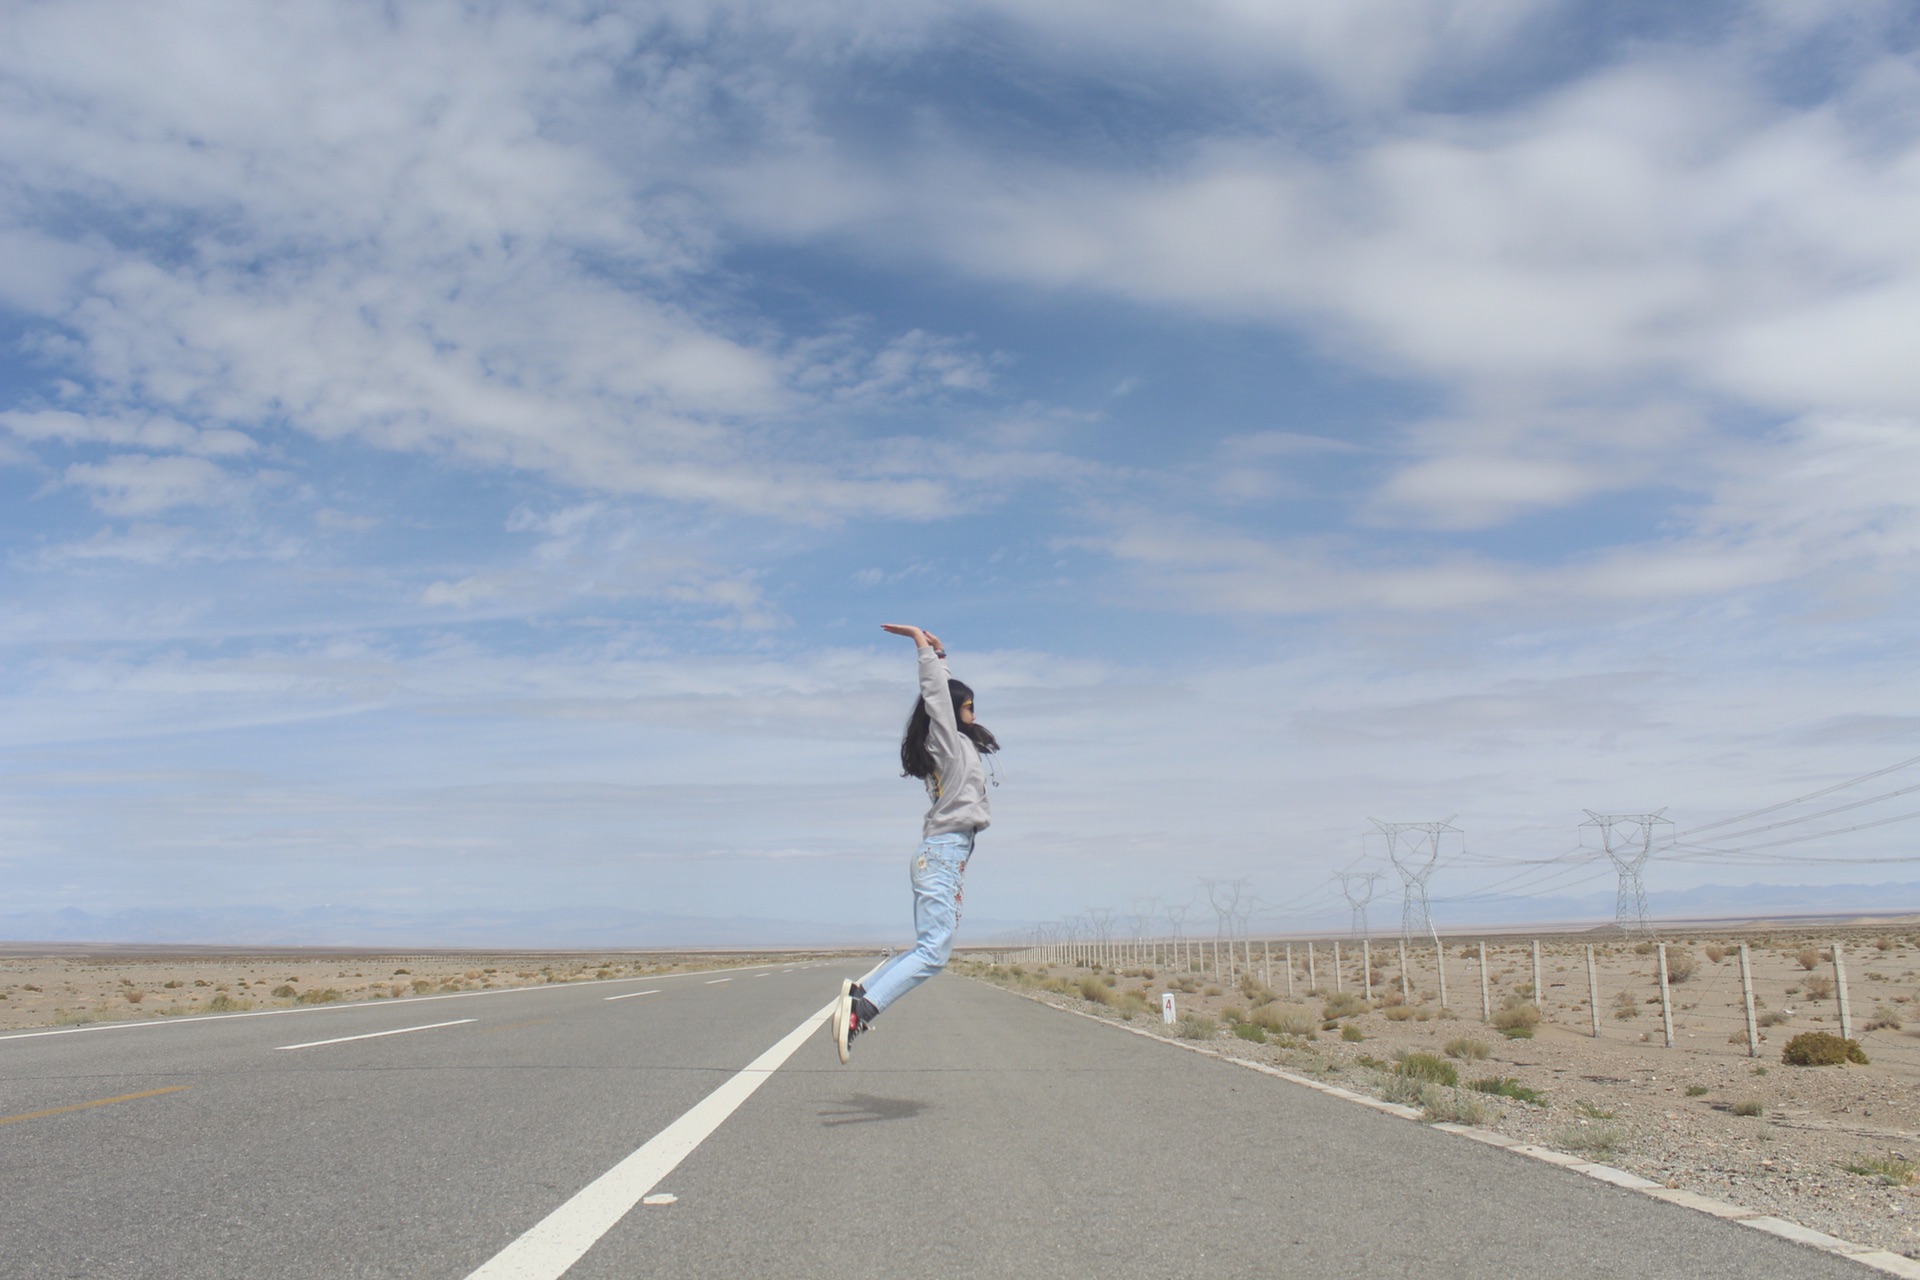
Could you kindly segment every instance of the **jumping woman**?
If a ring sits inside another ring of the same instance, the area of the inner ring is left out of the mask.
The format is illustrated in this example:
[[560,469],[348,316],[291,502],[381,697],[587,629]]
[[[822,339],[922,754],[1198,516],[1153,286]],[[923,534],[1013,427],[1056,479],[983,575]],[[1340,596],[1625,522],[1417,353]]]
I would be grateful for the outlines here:
[[931,802],[923,826],[923,837],[910,868],[917,944],[895,956],[872,974],[866,984],[844,980],[831,1025],[841,1063],[849,1062],[851,1042],[897,999],[940,971],[949,960],[960,913],[963,875],[978,832],[990,824],[982,756],[1000,749],[994,735],[975,721],[972,689],[948,674],[945,651],[937,637],[915,626],[883,624],[884,631],[912,638],[917,645],[919,694],[899,748],[903,774],[923,780]]

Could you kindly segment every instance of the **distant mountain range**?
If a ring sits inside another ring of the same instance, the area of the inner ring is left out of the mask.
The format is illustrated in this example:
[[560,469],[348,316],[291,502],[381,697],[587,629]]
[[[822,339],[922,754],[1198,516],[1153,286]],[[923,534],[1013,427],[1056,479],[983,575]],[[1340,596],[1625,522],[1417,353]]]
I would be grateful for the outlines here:
[[[596,907],[520,911],[475,909],[412,913],[330,905],[299,909],[244,907],[138,908],[99,914],[73,909],[0,915],[0,941],[22,942],[239,946],[325,946],[382,948],[568,949],[694,947],[782,947],[899,945],[908,940],[904,923],[886,926],[748,917],[700,917]],[[1649,893],[1650,906],[1657,917],[1690,920],[1854,913],[1891,916],[1920,912],[1920,882],[1882,884],[1701,886],[1681,891]],[[1525,924],[1598,924],[1613,920],[1615,895],[1611,890],[1582,895],[1434,905],[1435,921],[1443,931]],[[1032,927],[1025,922],[968,918],[962,944],[1026,940]],[[1398,899],[1382,896],[1372,904],[1371,923],[1377,933],[1392,933],[1398,925]],[[1343,912],[1323,920],[1288,923],[1287,933],[1345,933],[1349,921]]]

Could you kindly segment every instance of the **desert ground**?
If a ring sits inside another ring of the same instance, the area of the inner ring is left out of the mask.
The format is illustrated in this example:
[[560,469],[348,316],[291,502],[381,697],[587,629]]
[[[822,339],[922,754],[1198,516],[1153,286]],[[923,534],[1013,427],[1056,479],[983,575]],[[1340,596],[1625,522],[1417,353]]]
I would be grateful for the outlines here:
[[[1343,941],[1337,971],[1331,942],[1315,943],[1310,978],[1306,942],[1243,942],[1231,951],[1167,943],[1111,946],[1098,957],[1048,961],[1020,951],[977,955],[960,962],[960,971],[1053,1003],[1423,1108],[1428,1119],[1474,1124],[1766,1212],[1854,1241],[1920,1258],[1920,922],[1909,920],[1838,928],[1665,932],[1674,1043],[1666,1047],[1655,943],[1617,936],[1540,936],[1542,1002],[1533,1001],[1533,938],[1488,937],[1483,1007],[1479,939],[1443,938],[1448,1000],[1442,1005],[1432,942],[1408,947],[1404,996],[1397,939],[1374,942],[1371,1001],[1357,945]],[[1841,1029],[1832,946],[1841,943],[1853,1034],[1867,1063],[1802,1067],[1783,1062],[1783,1049],[1796,1034]],[[1751,1053],[1738,951],[1745,942],[1752,972],[1758,1054]],[[1601,1028],[1596,1038],[1587,967],[1592,946]],[[1161,995],[1175,995],[1176,1022],[1162,1023]]]
[[528,952],[524,953],[248,951],[70,948],[55,950],[22,948],[10,953],[0,949],[0,1031],[386,999],[759,964],[776,957],[788,963],[797,952]]

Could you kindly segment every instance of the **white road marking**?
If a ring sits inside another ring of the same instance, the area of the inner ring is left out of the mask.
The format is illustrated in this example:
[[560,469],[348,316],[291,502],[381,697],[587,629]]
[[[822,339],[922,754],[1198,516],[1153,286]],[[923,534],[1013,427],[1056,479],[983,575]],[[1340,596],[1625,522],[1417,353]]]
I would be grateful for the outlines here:
[[766,978],[772,976],[769,972],[763,972],[753,975],[755,978]]
[[606,997],[603,1000],[610,1001],[620,1000],[661,993],[659,989],[650,990],[628,993]]
[[277,1051],[311,1048],[351,1041],[390,1036],[475,1022],[477,1019],[467,1018],[439,1023],[408,1027],[277,1047]]
[[710,980],[704,985],[715,985],[721,983],[730,982],[731,978],[722,978]]
[[466,1280],[557,1280],[756,1091],[829,1016],[834,1005],[830,1002],[621,1162],[572,1197],[470,1275]]

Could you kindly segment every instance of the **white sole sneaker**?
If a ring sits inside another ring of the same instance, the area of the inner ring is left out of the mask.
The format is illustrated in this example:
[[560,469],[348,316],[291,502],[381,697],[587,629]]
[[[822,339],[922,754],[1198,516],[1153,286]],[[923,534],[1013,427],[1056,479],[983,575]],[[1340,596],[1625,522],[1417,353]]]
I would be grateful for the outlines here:
[[842,982],[840,993],[834,1007],[831,1023],[839,1060],[842,1066],[850,1062],[850,1030],[852,1007],[852,979],[847,979]]

